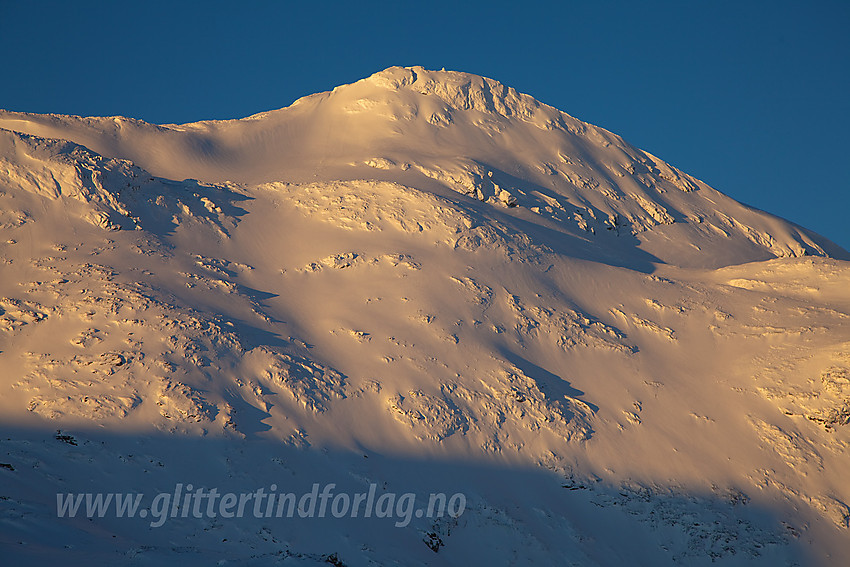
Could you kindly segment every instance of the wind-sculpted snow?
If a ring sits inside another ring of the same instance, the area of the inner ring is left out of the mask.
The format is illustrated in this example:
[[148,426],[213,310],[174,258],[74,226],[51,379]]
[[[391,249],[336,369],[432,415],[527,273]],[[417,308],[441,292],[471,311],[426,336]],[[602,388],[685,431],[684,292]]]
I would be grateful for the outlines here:
[[[246,345],[233,323],[218,316],[203,313],[147,281],[128,281],[127,276],[146,277],[135,270],[121,271],[90,263],[75,266],[64,254],[54,257],[38,259],[33,265],[42,279],[29,293],[39,295],[44,303],[5,298],[1,302],[4,328],[9,335],[20,334],[24,325],[31,327],[29,340],[34,350],[23,353],[17,363],[23,378],[10,386],[28,398],[27,410],[54,420],[67,417],[98,421],[126,417],[169,430],[195,423],[205,428],[238,432],[239,426],[234,417],[233,396],[244,404],[243,396],[262,399],[263,389],[290,397],[297,404],[319,412],[329,396],[342,397],[343,379],[338,373],[276,347]],[[214,279],[194,272],[191,283],[215,281],[221,284],[207,287],[210,292],[225,294],[244,304],[260,322],[264,320],[253,301],[223,280]],[[214,390],[205,384],[212,379],[219,384]]]
[[527,235],[514,232],[501,223],[465,212],[466,207],[427,192],[393,183],[366,181],[349,181],[303,185],[275,184],[262,185],[260,189],[285,193],[290,203],[306,214],[335,226],[356,231],[393,231],[415,235],[420,243],[423,239],[455,249],[474,251],[479,249],[494,251],[507,258],[513,258],[519,261],[536,261],[549,250],[543,245],[533,243]]
[[[0,517],[3,552],[22,565],[47,560],[124,565],[229,562],[236,564],[581,564],[830,564],[848,553],[850,412],[850,273],[846,252],[817,235],[739,203],[605,130],[589,125],[488,78],[416,67],[388,69],[356,83],[301,99],[289,107],[239,120],[156,126],[129,119],[0,113]],[[172,492],[177,484],[246,492],[273,485],[306,492],[322,481],[340,492],[391,494],[463,493],[467,507],[460,517],[412,515],[400,525],[387,518],[275,518],[250,514],[231,520],[182,513],[161,530],[140,518],[56,518],[55,492]]]
[[189,182],[178,183],[154,177],[129,161],[121,159],[108,159],[70,142],[45,139],[0,129],[0,145],[5,151],[0,160],[0,182],[3,186],[22,195],[29,194],[51,201],[60,201],[68,213],[78,215],[92,224],[111,230],[138,230],[147,229],[159,234],[175,229],[180,223],[189,220],[208,223],[223,235],[235,225],[238,210],[232,203],[241,199],[226,188]]
[[546,395],[544,386],[513,366],[471,382],[478,387],[471,389],[461,384],[451,382],[442,384],[438,392],[431,394],[418,390],[412,390],[390,397],[387,402],[396,420],[408,426],[418,438],[440,441],[456,433],[478,440],[483,450],[497,452],[521,450],[533,435],[548,433],[567,442],[587,441],[592,435],[591,422],[593,411],[589,405],[577,398],[561,395]]

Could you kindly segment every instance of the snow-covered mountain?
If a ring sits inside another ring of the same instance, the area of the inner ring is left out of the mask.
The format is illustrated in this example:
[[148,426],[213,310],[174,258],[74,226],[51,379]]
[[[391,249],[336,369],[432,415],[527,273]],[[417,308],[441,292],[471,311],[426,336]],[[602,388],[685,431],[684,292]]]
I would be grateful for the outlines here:
[[[395,67],[284,108],[238,120],[159,126],[121,117],[89,118],[0,111],[0,424],[0,539],[5,553],[24,565],[53,560],[129,565],[202,563],[387,565],[548,564],[829,564],[848,554],[850,414],[850,254],[826,239],[772,215],[747,207],[605,130],[589,125],[488,78],[462,73]],[[171,517],[165,527],[152,527],[149,518],[57,518],[55,493],[173,491],[177,483],[244,493],[274,484],[307,493],[316,482],[357,494],[376,484],[380,493],[463,493],[468,506],[460,517],[413,517],[401,528],[388,518]]]

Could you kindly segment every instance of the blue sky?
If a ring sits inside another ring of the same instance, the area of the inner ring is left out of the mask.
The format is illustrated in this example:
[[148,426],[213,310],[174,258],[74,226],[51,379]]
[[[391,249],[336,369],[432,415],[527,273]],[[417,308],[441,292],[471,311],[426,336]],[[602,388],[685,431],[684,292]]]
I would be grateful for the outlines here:
[[356,80],[392,65],[412,65],[466,71],[492,77],[586,121],[603,126],[739,200],[804,225],[850,249],[850,187],[846,173],[850,159],[850,2],[843,0],[806,2],[717,1],[639,2],[635,1],[418,3],[316,2],[56,2],[0,0],[0,44],[3,72],[0,81],[0,109],[92,115],[123,115],[159,123],[240,117],[290,104],[295,98]]

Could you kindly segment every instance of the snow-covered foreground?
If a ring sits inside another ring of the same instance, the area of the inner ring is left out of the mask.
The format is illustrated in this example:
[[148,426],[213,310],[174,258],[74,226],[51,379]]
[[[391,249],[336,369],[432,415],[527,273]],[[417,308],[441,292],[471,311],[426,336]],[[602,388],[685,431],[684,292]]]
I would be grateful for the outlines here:
[[[235,121],[158,126],[122,118],[85,118],[0,112],[0,543],[14,564],[193,564],[498,565],[833,564],[849,554],[850,457],[850,254],[814,233],[743,205],[602,129],[588,125],[491,80],[467,74],[393,67],[354,84],[301,99],[290,107]],[[142,495],[136,517],[86,517],[84,501],[75,518],[57,512],[57,494]],[[254,509],[261,491],[309,495],[315,486],[328,492],[325,518],[273,513],[269,497]],[[232,519],[183,496],[197,490],[252,496]],[[332,505],[370,492],[385,508],[334,515]],[[459,514],[426,512],[432,493],[464,504]]]

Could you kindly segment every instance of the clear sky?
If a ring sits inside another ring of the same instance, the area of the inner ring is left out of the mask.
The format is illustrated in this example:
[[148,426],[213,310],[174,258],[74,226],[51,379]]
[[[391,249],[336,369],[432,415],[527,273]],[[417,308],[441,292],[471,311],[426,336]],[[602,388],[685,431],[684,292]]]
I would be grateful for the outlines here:
[[471,72],[494,78],[576,117],[608,129],[739,200],[804,225],[850,249],[850,142],[850,4],[847,0],[777,1],[726,1],[440,2],[190,2],[149,0],[145,2],[37,1],[0,0],[0,108],[29,112],[128,116],[158,123],[177,123],[213,118],[234,118],[289,105],[295,98],[354,81],[392,65],[413,65]]

